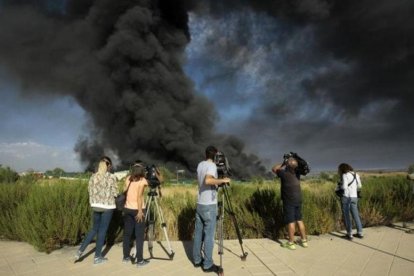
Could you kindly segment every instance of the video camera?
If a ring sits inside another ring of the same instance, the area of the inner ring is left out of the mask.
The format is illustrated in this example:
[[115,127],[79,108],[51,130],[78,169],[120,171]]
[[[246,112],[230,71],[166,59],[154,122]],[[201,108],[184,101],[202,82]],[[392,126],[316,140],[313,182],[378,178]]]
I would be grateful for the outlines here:
[[156,188],[160,186],[161,184],[161,182],[158,176],[159,174],[159,173],[155,165],[153,164],[149,166],[146,166],[145,169],[145,178],[147,179],[148,183],[151,188]]
[[298,164],[298,166],[295,171],[301,175],[306,175],[310,172],[310,168],[307,162],[296,153],[292,152],[291,152],[289,153],[284,154],[283,158],[284,162],[283,162],[286,166],[288,158],[293,158],[297,160]]
[[218,178],[222,178],[226,177],[231,176],[231,169],[230,167],[227,159],[223,152],[218,151],[215,156],[214,159],[214,163],[216,164],[217,168]]

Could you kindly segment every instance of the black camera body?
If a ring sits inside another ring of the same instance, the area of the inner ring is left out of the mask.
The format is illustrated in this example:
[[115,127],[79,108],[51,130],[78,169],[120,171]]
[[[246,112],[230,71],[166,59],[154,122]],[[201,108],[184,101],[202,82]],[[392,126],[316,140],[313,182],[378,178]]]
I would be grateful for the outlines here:
[[162,184],[157,176],[157,169],[155,165],[153,164],[149,166],[146,166],[145,169],[145,178],[147,179],[148,183],[151,188],[156,188],[160,186]]
[[214,159],[214,163],[216,164],[217,168],[218,178],[222,178],[231,176],[231,169],[230,167],[227,159],[223,152],[218,151],[215,156]]
[[303,176],[307,175],[310,171],[310,168],[308,163],[296,153],[292,152],[291,152],[283,155],[284,164],[286,165],[289,158],[293,158],[297,160],[298,164],[298,167],[296,168],[296,172]]

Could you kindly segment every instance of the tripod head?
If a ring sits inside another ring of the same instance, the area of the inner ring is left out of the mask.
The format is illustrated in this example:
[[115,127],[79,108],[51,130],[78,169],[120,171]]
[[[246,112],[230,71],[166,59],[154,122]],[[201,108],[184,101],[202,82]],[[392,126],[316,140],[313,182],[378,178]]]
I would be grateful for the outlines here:
[[150,190],[147,195],[151,197],[156,196],[158,196],[157,189],[156,187],[152,187],[151,185]]

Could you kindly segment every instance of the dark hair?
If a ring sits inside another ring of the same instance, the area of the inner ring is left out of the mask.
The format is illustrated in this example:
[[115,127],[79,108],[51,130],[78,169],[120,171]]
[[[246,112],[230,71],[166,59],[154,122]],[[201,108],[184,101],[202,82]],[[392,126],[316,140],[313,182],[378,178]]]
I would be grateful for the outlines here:
[[351,167],[349,164],[345,163],[341,163],[338,167],[338,173],[341,175],[350,171],[353,171],[352,165]]
[[131,169],[130,180],[135,181],[136,181],[142,178],[143,177],[145,177],[145,168],[143,166],[135,165],[131,167]]
[[100,161],[103,161],[107,163],[107,165],[111,165],[112,167],[112,162],[110,158],[107,156],[103,156]]
[[214,159],[214,157],[216,154],[218,150],[213,145],[212,147],[211,145],[207,147],[205,151],[206,159]]
[[145,163],[141,160],[135,160],[133,166],[141,166],[145,167]]

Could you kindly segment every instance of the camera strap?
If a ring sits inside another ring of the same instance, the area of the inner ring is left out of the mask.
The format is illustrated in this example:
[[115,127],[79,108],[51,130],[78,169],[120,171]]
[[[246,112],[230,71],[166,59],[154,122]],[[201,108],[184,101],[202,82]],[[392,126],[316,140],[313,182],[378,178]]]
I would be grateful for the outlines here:
[[130,180],[128,186],[124,193],[125,193],[126,197],[127,196],[130,185],[132,181],[130,178]]
[[[354,181],[357,180],[356,177],[356,173],[351,173],[354,177],[352,181],[348,184],[348,187],[353,184]],[[357,182],[358,184],[358,181]]]

